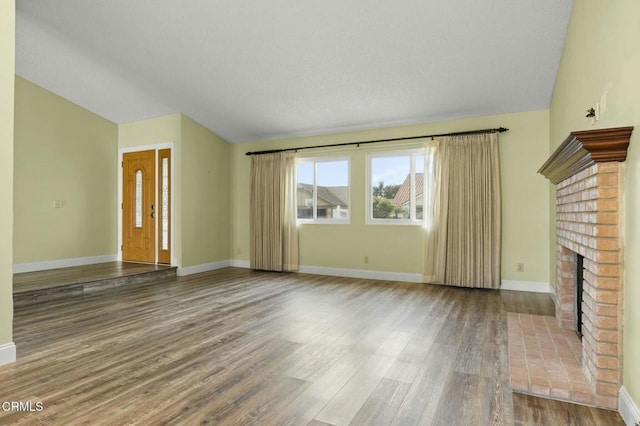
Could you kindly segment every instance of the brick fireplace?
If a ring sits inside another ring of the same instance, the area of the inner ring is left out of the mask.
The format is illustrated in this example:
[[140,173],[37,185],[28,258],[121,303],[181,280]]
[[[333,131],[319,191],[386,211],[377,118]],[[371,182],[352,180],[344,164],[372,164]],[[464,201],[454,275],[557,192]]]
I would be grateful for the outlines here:
[[582,369],[595,394],[596,405],[609,408],[617,408],[618,394],[621,382],[623,281],[623,248],[622,183],[625,159],[632,127],[626,127],[572,133],[541,168],[539,172],[556,184],[556,317],[560,326],[566,329],[576,329],[576,314],[575,310],[577,269],[577,255],[583,256],[584,268],[582,286]]

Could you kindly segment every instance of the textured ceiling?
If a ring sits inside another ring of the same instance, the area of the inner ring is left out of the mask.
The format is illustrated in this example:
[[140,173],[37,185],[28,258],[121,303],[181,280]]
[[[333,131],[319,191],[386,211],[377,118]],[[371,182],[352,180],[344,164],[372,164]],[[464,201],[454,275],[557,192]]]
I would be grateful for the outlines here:
[[21,0],[17,2],[16,73],[116,123],[128,122],[181,111],[231,142],[367,128],[548,108],[572,5],[571,0],[349,0],[134,0]]

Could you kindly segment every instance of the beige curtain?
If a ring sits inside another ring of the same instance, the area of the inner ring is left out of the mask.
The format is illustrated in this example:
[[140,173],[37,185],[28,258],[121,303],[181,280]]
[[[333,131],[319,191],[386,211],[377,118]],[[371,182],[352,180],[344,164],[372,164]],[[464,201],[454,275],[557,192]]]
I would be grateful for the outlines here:
[[500,288],[501,224],[501,209],[498,140],[497,133],[453,137],[431,142],[427,147],[427,162],[425,172],[429,174],[434,183],[433,194],[427,202],[424,277],[425,282],[467,287]]
[[296,155],[292,152],[277,153],[252,156],[251,171],[250,246],[250,262],[253,269],[276,271],[292,271],[298,269],[298,236],[296,220]]

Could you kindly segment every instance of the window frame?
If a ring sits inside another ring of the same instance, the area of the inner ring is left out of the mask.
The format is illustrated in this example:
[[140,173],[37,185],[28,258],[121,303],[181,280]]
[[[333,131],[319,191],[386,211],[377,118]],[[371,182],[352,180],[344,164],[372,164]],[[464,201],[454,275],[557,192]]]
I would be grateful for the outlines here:
[[[323,224],[346,225],[350,224],[351,216],[351,156],[314,156],[312,157],[298,157],[296,160],[296,170],[300,163],[309,163],[313,164],[313,192],[312,196],[313,204],[313,218],[298,218],[297,213],[298,199],[297,201],[298,183],[298,177],[296,174],[296,220],[298,225],[305,224]],[[346,200],[348,208],[346,219],[329,219],[317,218],[317,167],[318,163],[337,162],[340,161],[347,161],[347,198]]]
[[[365,211],[367,225],[390,225],[413,226],[424,226],[425,220],[424,209],[422,219],[416,219],[416,184],[415,180],[416,168],[416,157],[422,155],[426,159],[426,149],[422,148],[398,150],[373,152],[367,154],[366,187],[367,194],[366,199],[367,204]],[[410,193],[410,215],[411,219],[403,219],[373,218],[373,184],[372,180],[373,162],[374,158],[395,157],[400,156],[410,156],[410,180],[411,184]],[[423,200],[425,200],[424,195],[424,190],[427,184],[426,179],[423,185]],[[426,163],[424,172],[426,171]]]

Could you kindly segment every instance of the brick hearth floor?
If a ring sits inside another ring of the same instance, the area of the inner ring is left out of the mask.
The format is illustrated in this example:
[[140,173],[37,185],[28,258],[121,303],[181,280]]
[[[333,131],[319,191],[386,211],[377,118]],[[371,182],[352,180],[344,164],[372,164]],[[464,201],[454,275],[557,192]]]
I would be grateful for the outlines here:
[[574,331],[560,329],[555,317],[513,313],[508,313],[508,343],[511,384],[514,391],[538,396],[590,405],[595,405],[595,396],[582,371],[581,364],[582,348],[580,340]]

